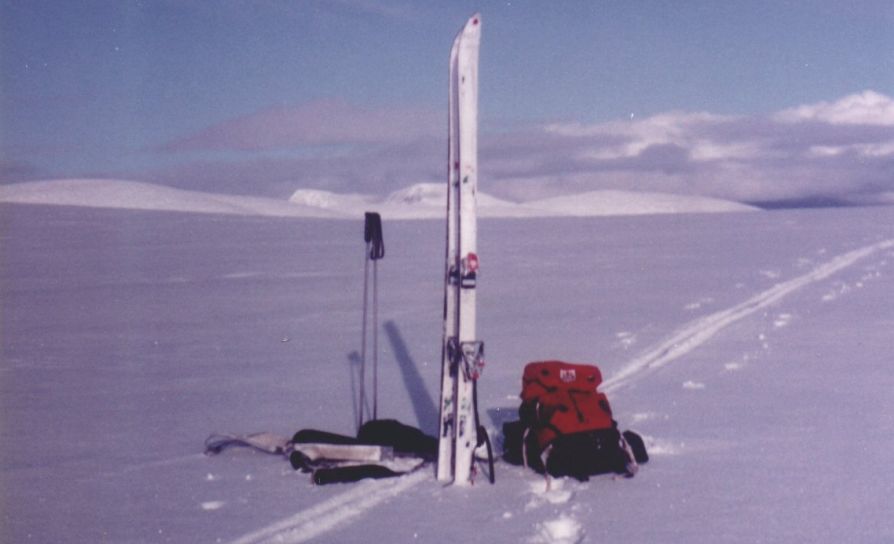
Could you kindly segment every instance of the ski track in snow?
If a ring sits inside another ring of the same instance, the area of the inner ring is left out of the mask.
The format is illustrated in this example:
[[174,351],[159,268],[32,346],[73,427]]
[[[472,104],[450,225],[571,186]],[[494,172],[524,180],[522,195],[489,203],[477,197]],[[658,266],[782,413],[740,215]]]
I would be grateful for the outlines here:
[[265,543],[298,544],[309,540],[338,527],[343,526],[388,498],[394,497],[424,480],[430,479],[429,470],[423,469],[409,475],[391,480],[368,480],[360,483],[345,492],[338,494],[315,506],[295,514],[233,541],[232,544],[254,544]]
[[[644,372],[659,368],[689,353],[703,344],[724,328],[777,302],[786,296],[806,286],[823,280],[863,259],[883,250],[894,248],[894,240],[886,240],[839,255],[815,268],[807,273],[776,285],[735,306],[698,319],[686,325],[662,343],[631,361],[612,377],[604,381],[602,390],[607,393],[614,391],[628,384]],[[782,326],[788,323],[789,317]]]
[[[894,239],[883,241],[839,255],[813,269],[807,273],[776,285],[737,305],[696,320],[684,326],[669,338],[628,363],[616,374],[604,382],[602,390],[606,392],[614,391],[644,376],[646,372],[659,368],[693,351],[726,327],[778,301],[801,288],[823,280],[863,259],[883,250],[894,248]],[[424,481],[433,479],[429,471],[424,469],[403,477],[386,481],[365,481],[314,506],[237,539],[231,544],[284,543],[301,543],[348,524],[387,499],[394,497]],[[579,542],[583,537],[579,524],[571,518],[561,518],[541,525],[531,542]],[[785,325],[792,316],[781,314],[780,319]]]

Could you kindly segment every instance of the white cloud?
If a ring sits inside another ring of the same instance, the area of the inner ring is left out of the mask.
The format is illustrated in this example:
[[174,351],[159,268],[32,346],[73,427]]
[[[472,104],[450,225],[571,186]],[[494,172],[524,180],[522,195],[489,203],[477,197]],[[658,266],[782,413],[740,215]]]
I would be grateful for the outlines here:
[[[600,190],[628,190],[696,195],[743,201],[867,201],[871,195],[894,192],[894,100],[871,90],[834,101],[803,105],[765,116],[737,116],[675,111],[649,117],[598,123],[552,123],[499,132],[481,131],[479,152],[482,188],[496,196],[523,200]],[[366,110],[338,101],[322,101],[293,108],[269,111],[223,123],[171,145],[168,150],[225,148],[246,150],[254,159],[227,163],[199,164],[166,175],[183,180],[206,180],[209,186],[221,191],[224,187],[279,182],[277,193],[306,188],[383,194],[417,182],[440,182],[443,177],[443,119],[434,112],[421,112],[408,108]],[[324,144],[337,146],[339,154],[283,156],[263,152],[274,148],[301,149]]]
[[885,142],[862,144],[841,145],[837,146],[822,145],[810,146],[809,155],[816,157],[830,157],[841,156],[845,154],[851,154],[862,157],[871,158],[894,157],[894,138],[892,140]]
[[871,157],[894,156],[894,139],[890,140],[890,141],[872,144],[860,144],[855,146],[858,152],[864,156]]
[[[547,125],[543,128],[548,134],[575,138],[600,136],[611,137],[615,145],[603,145],[588,149],[581,155],[592,159],[603,160],[635,157],[650,147],[664,145],[695,146],[701,128],[731,121],[737,118],[729,116],[721,116],[703,112],[692,113],[675,111],[644,118],[594,124],[568,123],[555,123]],[[710,149],[702,149],[700,155],[705,156],[712,154]],[[714,155],[719,152],[715,145]]]
[[725,143],[717,142],[707,139],[694,141],[690,153],[691,158],[696,161],[716,161],[734,159],[740,160],[756,158],[762,155],[769,155],[770,151],[768,150],[758,142],[727,142]]
[[775,117],[779,122],[790,122],[815,121],[833,124],[854,124],[894,126],[894,99],[870,89],[861,93],[849,95],[834,102],[820,102],[813,104],[804,105],[779,112]]
[[[734,116],[697,112],[671,112],[644,118],[590,124],[572,123],[553,123],[514,139],[511,153],[501,153],[499,165],[490,175],[507,193],[519,198],[554,191],[569,193],[601,189],[632,189],[642,191],[667,191],[749,201],[865,201],[867,194],[892,190],[894,181],[894,101],[878,92],[868,91],[830,102],[804,105],[767,116]],[[488,148],[501,148],[500,138],[488,142]],[[482,173],[488,173],[487,162],[482,162]]]

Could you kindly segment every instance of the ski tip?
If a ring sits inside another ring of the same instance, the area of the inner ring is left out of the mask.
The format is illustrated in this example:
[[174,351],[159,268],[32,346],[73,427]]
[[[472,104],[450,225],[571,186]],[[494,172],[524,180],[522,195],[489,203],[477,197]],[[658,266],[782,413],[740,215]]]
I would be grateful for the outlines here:
[[468,19],[466,23],[456,36],[453,45],[451,52],[451,65],[458,54],[460,42],[467,42],[474,45],[473,47],[477,48],[481,33],[481,18],[480,13],[476,13]]
[[456,42],[463,38],[468,39],[472,36],[480,36],[481,28],[481,18],[480,13],[475,13],[469,18],[456,37]]
[[465,26],[464,30],[465,32],[474,31],[480,31],[481,21],[481,17],[480,13],[475,12],[468,20]]

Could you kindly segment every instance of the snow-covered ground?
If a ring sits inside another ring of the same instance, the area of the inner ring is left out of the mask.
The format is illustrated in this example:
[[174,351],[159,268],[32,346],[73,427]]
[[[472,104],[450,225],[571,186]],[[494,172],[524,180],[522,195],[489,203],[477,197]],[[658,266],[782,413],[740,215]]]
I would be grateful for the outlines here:
[[[890,505],[894,482],[888,463],[894,443],[894,207],[589,218],[485,219],[480,225],[479,331],[487,346],[488,363],[479,388],[484,421],[497,434],[501,422],[514,416],[523,364],[546,357],[601,364],[617,420],[645,435],[653,458],[632,480],[598,477],[586,483],[558,480],[547,493],[543,479],[518,467],[498,465],[497,484],[443,489],[428,469],[400,479],[316,488],[279,458],[236,448],[213,458],[202,455],[203,439],[214,431],[291,433],[306,426],[344,433],[353,432],[356,355],[360,341],[363,253],[363,221],[0,204],[0,292],[1,542],[22,542],[564,542],[891,542],[894,536]],[[387,254],[379,267],[381,336],[379,412],[432,431],[436,424],[444,227],[441,221],[392,221],[383,213]]]

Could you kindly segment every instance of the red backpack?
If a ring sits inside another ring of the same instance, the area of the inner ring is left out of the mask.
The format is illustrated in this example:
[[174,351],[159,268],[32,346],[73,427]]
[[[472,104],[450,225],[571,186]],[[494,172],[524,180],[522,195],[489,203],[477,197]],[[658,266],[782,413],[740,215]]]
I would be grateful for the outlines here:
[[606,396],[596,390],[603,380],[599,368],[593,365],[568,363],[559,361],[544,361],[528,363],[523,372],[520,413],[524,419],[528,419],[541,450],[546,448],[558,435],[613,428],[612,412]]
[[538,472],[545,472],[553,476],[571,476],[584,481],[592,474],[614,472],[631,476],[637,471],[638,463],[645,463],[648,458],[642,438],[632,431],[620,432],[605,394],[596,390],[602,381],[601,371],[594,365],[568,363],[554,360],[528,363],[525,367],[522,380],[521,405],[519,409],[520,420],[507,422],[503,424],[504,444],[503,458],[510,463],[526,465]]

